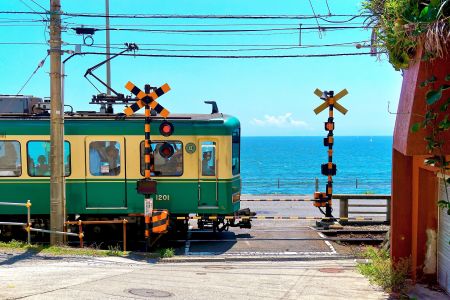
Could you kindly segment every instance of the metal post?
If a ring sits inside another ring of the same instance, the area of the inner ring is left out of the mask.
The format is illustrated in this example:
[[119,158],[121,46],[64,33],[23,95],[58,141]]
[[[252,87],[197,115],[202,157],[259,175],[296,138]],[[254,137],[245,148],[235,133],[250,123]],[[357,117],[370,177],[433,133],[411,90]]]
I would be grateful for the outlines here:
[[[110,57],[110,33],[109,29],[110,25],[109,10],[109,0],[105,0],[105,16],[106,28],[105,32],[106,36],[106,60],[107,58],[106,68],[107,86],[110,87],[111,85],[111,68],[109,59]],[[107,95],[111,95],[111,91],[108,87],[106,90]]]
[[83,246],[83,234],[82,221],[80,220],[78,221],[79,231],[79,236],[80,244],[80,248],[83,248],[84,244]]
[[392,199],[392,198],[388,199],[386,199],[386,224],[390,224],[391,218],[391,202],[393,201],[389,200]]
[[340,203],[340,212],[341,224],[342,222],[346,222],[349,220],[342,220],[342,218],[348,218],[348,199],[346,198],[341,198],[339,199]]
[[[50,17],[50,55],[51,63],[50,78],[51,82],[50,87],[51,100],[50,129],[50,165],[51,169],[50,186],[50,225],[51,231],[63,231],[64,227],[65,187],[64,189],[64,153],[63,149],[64,131],[64,120],[63,105],[61,97],[61,33],[60,0],[51,0]],[[52,233],[50,236],[50,244],[55,245],[63,241],[62,236]]]
[[[326,204],[326,212],[325,216],[328,218],[332,218],[332,197],[333,191],[332,186],[333,182],[332,177],[332,165],[333,143],[328,143],[328,179],[326,187],[326,193],[328,200]],[[327,124],[328,124],[332,127],[326,128],[328,131],[328,139],[333,139],[333,133],[334,127],[330,124],[334,124],[334,110],[333,112],[334,105],[334,91],[328,92],[329,102],[329,116]]]
[[27,240],[28,244],[31,244],[31,233],[30,229],[31,225],[31,218],[30,214],[31,204],[30,200],[27,200],[26,206],[27,208]]
[[125,218],[123,221],[123,251],[126,252],[126,246],[127,242],[126,229],[127,220]]
[[[150,124],[151,120],[150,118],[151,112],[150,107],[147,103],[145,106],[145,128],[144,153],[145,169],[144,178],[150,180],[151,178],[151,144],[150,135],[151,129]],[[150,245],[150,230],[151,220],[153,208],[153,200],[150,194],[144,195],[145,199],[145,205],[144,203],[145,209],[144,213],[145,225],[145,237],[147,242],[146,246]],[[145,86],[145,93],[150,94],[151,86],[147,84]]]
[[319,188],[319,180],[316,176],[315,181],[315,192],[318,192]]

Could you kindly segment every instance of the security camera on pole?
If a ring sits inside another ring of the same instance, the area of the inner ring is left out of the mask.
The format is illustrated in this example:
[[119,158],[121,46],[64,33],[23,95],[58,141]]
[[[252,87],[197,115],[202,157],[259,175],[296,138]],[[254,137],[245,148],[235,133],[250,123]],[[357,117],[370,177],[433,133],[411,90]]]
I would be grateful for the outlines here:
[[[317,89],[313,92],[321,99],[325,101],[325,102],[313,110],[317,115],[328,107],[329,111],[329,116],[327,122],[325,122],[325,130],[328,131],[328,135],[324,140],[324,146],[328,148],[328,162],[321,165],[321,174],[327,177],[326,192],[315,192],[314,197],[315,201],[314,206],[318,207],[321,212],[325,214],[325,218],[320,222],[318,222],[318,225],[327,228],[337,220],[332,215],[333,176],[335,176],[337,171],[336,164],[333,163],[333,153],[334,137],[333,133],[335,128],[334,117],[334,108],[345,115],[348,110],[336,102],[349,93],[346,88],[334,96],[334,91],[323,91]],[[321,211],[324,206],[325,208],[325,212]],[[333,226],[343,227],[337,224]]]

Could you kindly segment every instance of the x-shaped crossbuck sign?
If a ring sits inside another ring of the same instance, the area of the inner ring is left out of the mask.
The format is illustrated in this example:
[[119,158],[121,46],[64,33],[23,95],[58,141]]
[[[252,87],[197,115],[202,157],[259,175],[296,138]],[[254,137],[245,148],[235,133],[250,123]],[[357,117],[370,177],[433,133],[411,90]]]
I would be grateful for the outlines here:
[[348,111],[348,110],[338,103],[336,102],[348,94],[348,91],[345,89],[341,91],[333,97],[330,97],[324,94],[321,90],[317,89],[314,92],[315,96],[316,95],[320,98],[325,101],[324,103],[319,106],[315,109],[314,110],[315,114],[318,114],[327,108],[332,104],[336,110],[340,112],[345,115]]
[[150,93],[145,93],[137,87],[131,82],[129,81],[125,86],[128,90],[136,96],[139,100],[130,106],[125,109],[124,112],[127,116],[131,116],[137,111],[146,105],[148,105],[160,115],[164,118],[166,118],[170,115],[169,111],[162,106],[155,100],[159,97],[170,91],[170,87],[167,83],[156,89]]

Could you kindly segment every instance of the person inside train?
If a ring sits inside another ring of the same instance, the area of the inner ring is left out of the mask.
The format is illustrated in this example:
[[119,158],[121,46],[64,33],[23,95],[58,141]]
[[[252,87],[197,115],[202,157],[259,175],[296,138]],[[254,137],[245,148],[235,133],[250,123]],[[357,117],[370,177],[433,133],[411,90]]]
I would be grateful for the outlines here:
[[99,141],[95,141],[90,143],[89,150],[89,161],[90,173],[94,176],[102,176],[109,175],[109,165],[106,160],[106,153],[104,145],[106,143]]
[[214,166],[210,166],[211,157],[211,151],[208,151],[203,153],[202,166],[202,175],[205,176],[211,176],[215,175],[215,173]]
[[109,146],[106,147],[106,152],[107,158],[109,165],[109,175],[116,176],[114,175],[119,175],[120,171],[120,163],[119,150],[116,146],[116,142],[110,142]]
[[18,153],[15,148],[13,142],[2,142],[3,145],[1,145],[0,150],[3,148],[3,150],[0,156],[0,176],[16,176],[20,174],[20,166],[17,165],[18,157]]
[[47,159],[45,155],[39,155],[37,161],[38,159],[38,163],[36,166],[36,176],[46,176],[50,175],[50,170],[49,166],[47,162]]

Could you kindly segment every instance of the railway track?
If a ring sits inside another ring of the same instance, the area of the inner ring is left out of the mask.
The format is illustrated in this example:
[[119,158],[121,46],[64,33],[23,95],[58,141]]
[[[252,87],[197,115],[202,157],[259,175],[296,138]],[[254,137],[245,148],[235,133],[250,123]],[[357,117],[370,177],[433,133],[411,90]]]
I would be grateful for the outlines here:
[[324,240],[339,242],[347,244],[379,244],[383,242],[386,234],[388,230],[386,229],[345,229],[341,230],[318,230],[316,231],[322,233],[322,236],[326,236]]

